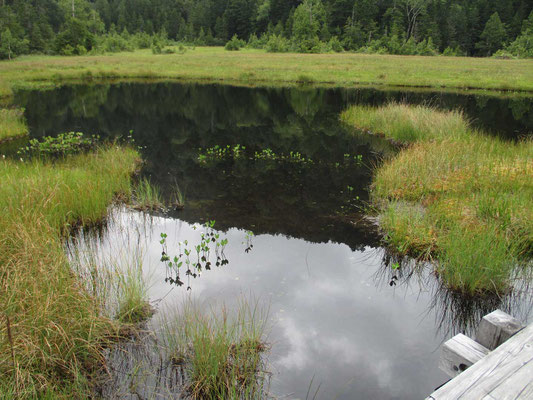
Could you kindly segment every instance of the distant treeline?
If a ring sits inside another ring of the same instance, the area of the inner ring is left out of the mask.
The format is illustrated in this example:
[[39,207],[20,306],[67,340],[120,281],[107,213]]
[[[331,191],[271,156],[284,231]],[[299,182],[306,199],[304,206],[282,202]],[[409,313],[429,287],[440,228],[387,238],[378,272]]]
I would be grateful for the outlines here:
[[83,0],[0,0],[0,58],[11,58],[22,53],[82,54],[92,51],[118,51],[142,47],[161,47],[168,40],[200,45],[223,45],[233,38],[228,47],[235,49],[246,43],[251,46],[266,48],[270,51],[320,52],[327,51],[353,51],[398,54],[489,56],[496,54],[503,57],[533,57],[533,0],[527,0]]

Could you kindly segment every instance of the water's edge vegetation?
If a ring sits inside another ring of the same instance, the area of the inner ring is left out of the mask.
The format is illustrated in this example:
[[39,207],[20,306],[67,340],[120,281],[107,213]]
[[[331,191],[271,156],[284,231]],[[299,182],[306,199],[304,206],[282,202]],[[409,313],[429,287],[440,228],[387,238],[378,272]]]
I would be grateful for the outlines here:
[[0,108],[0,143],[9,140],[27,135],[28,129],[24,121],[24,110],[16,108],[5,108],[7,109]]
[[0,327],[2,340],[0,344],[0,394],[2,398],[35,398],[41,396],[49,398],[78,396],[85,397],[89,383],[87,377],[102,365],[102,351],[119,332],[119,324],[103,314],[92,297],[73,273],[64,250],[63,239],[71,226],[99,223],[106,216],[107,208],[117,196],[129,195],[131,191],[131,177],[138,165],[139,155],[132,147],[108,145],[87,154],[71,156],[53,161],[31,160],[27,161],[4,159],[0,161],[0,246],[1,284],[0,301],[3,306]]
[[436,262],[436,271],[447,287],[467,294],[504,293],[510,290],[513,280],[529,270],[533,248],[533,162],[533,141],[525,140],[514,143],[486,135],[471,128],[463,114],[459,111],[443,112],[428,107],[390,104],[377,108],[353,105],[340,116],[343,121],[358,128],[380,134],[408,145],[399,154],[387,160],[376,170],[371,190],[372,201],[379,211],[379,220],[388,243],[400,253]]

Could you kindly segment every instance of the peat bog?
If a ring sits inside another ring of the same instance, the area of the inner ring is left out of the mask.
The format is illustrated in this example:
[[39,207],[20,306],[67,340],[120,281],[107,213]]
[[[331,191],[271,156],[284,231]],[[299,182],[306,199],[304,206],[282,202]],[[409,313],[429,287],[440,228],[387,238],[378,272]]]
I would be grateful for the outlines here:
[[[183,367],[169,362],[168,353],[158,350],[165,341],[165,318],[193,298],[200,308],[238,310],[242,297],[251,298],[248,310],[261,303],[261,319],[266,320],[265,336],[270,348],[263,357],[269,394],[304,399],[308,392],[324,399],[423,398],[446,379],[438,369],[438,347],[452,332],[473,330],[481,316],[499,307],[527,322],[531,300],[524,288],[505,298],[480,300],[459,297],[442,289],[431,268],[408,268],[413,263],[405,259],[397,270],[397,260],[381,246],[381,234],[365,209],[373,170],[383,157],[398,151],[386,139],[353,130],[339,122],[339,114],[351,104],[380,105],[393,101],[430,105],[445,109],[462,108],[474,126],[512,141],[533,131],[533,98],[485,96],[447,93],[381,91],[372,89],[256,88],[170,83],[125,83],[65,86],[54,90],[17,92],[13,102],[24,109],[31,138],[72,131],[112,138],[132,134],[145,162],[141,174],[156,187],[163,202],[172,203],[178,185],[185,205],[161,211],[142,212],[115,206],[103,231],[80,234],[78,244],[91,243],[100,254],[115,254],[117,248],[142,248],[143,265],[148,297],[158,312],[145,324],[146,329],[108,354],[111,377],[101,388],[103,396],[118,394],[163,397],[183,391],[186,385]],[[183,263],[178,285],[171,262]],[[202,266],[186,273],[186,260],[196,264],[197,254]],[[207,238],[224,248],[203,249]],[[11,153],[6,146],[0,152]]]

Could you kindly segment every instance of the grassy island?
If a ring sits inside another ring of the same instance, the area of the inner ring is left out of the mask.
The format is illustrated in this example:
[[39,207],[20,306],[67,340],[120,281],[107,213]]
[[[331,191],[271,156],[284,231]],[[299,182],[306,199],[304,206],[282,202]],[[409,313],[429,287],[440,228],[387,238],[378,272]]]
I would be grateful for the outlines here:
[[380,213],[380,222],[389,243],[401,253],[436,262],[438,273],[448,287],[468,294],[503,293],[508,290],[512,279],[524,272],[530,267],[533,248],[533,141],[508,142],[472,129],[463,114],[456,111],[444,112],[421,106],[391,104],[378,108],[359,106],[350,108],[342,114],[342,119],[347,123],[361,129],[368,130],[407,144],[394,158],[386,160],[376,171],[372,191],[372,198]]

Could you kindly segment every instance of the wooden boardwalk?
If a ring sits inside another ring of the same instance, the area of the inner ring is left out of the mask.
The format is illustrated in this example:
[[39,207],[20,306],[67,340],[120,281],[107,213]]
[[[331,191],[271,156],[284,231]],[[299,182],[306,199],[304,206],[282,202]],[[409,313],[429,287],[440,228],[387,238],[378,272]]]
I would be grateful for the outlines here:
[[533,324],[530,324],[476,362],[471,366],[430,395],[427,400],[519,400],[533,400]]

